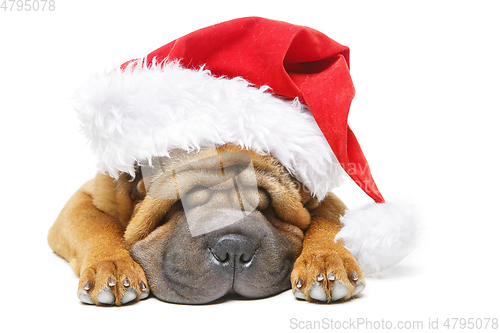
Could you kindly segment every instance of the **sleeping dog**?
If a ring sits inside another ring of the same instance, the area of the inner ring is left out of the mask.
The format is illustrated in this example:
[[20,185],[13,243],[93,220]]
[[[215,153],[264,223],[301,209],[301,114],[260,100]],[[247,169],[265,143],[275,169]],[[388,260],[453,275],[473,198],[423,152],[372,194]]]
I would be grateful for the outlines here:
[[191,304],[209,303],[229,293],[236,293],[244,297],[259,298],[277,294],[292,287],[297,298],[327,302],[348,299],[362,291],[365,285],[363,275],[354,258],[342,244],[332,242],[341,227],[339,219],[346,209],[343,203],[331,193],[321,202],[311,196],[306,188],[286,171],[278,161],[270,155],[242,149],[234,145],[229,144],[213,149],[207,149],[194,153],[178,152],[169,157],[167,162],[152,173],[138,167],[134,178],[124,173],[116,180],[105,174],[99,174],[76,192],[63,209],[49,233],[49,244],[56,253],[67,260],[79,277],[78,296],[82,302],[96,305],[123,304],[145,298],[151,292],[158,298],[167,302]]
[[[296,298],[310,301],[329,302],[349,299],[362,291],[366,285],[361,268],[365,274],[389,267],[403,258],[411,249],[414,226],[412,216],[385,202],[374,181],[362,150],[347,121],[354,90],[349,73],[349,49],[314,29],[256,17],[233,20],[199,30],[166,44],[143,58],[130,61],[115,70],[94,76],[77,91],[76,106],[83,130],[99,160],[100,173],[76,192],[63,209],[49,233],[49,243],[53,250],[68,261],[79,276],[78,296],[83,303],[121,305],[147,297],[151,293],[161,300],[175,303],[196,304],[209,303],[231,293],[250,298],[262,298],[291,288]],[[340,184],[344,175],[348,175],[375,203],[356,210],[346,211],[344,204],[330,191]]]

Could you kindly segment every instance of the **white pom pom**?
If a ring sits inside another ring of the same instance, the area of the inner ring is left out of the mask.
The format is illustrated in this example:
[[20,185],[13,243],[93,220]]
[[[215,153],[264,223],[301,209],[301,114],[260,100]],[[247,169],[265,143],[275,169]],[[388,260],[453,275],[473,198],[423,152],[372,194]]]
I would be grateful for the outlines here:
[[355,209],[347,211],[341,221],[344,226],[335,238],[336,242],[341,239],[348,250],[353,254],[365,275],[369,275],[387,269],[400,261],[414,249],[417,239],[418,228],[414,214],[398,205],[390,203],[374,203]]

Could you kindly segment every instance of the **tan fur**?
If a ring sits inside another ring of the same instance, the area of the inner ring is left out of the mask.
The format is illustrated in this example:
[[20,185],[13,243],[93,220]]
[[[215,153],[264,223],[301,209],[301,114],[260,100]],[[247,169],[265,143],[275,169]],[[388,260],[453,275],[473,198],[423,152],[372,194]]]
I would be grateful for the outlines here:
[[[80,277],[78,292],[81,292],[87,282],[91,283],[90,297],[97,304],[97,290],[101,290],[111,277],[118,283],[112,288],[119,306],[121,296],[126,290],[121,282],[127,277],[133,287],[140,291],[140,282],[147,283],[143,270],[130,256],[128,248],[154,231],[161,220],[168,217],[172,210],[178,209],[177,200],[162,200],[147,196],[143,181],[122,174],[117,181],[104,174],[98,174],[95,178],[82,186],[70,199],[63,209],[49,232],[48,238],[49,244],[55,253],[69,261],[74,270]],[[330,193],[322,203],[311,197],[306,189],[293,179],[275,159],[270,156],[252,151],[244,151],[250,154],[257,176],[258,186],[267,189],[272,199],[272,209],[276,216],[269,219],[279,229],[286,229],[292,242],[303,242],[303,250],[296,262],[291,278],[294,290],[299,278],[305,283],[302,289],[310,301],[307,291],[320,271],[326,276],[333,271],[339,279],[350,287],[348,299],[355,288],[348,278],[348,272],[354,272],[363,280],[362,274],[353,257],[342,245],[332,241],[341,226],[339,218],[345,211],[345,207],[339,199]],[[219,148],[219,152],[239,152],[243,150],[233,145],[226,145]],[[328,296],[329,282],[326,278],[322,283]],[[186,163],[186,157],[179,157],[178,163]],[[171,232],[173,226],[161,227]]]
[[317,281],[317,276],[320,272],[325,278],[321,283],[329,302],[332,295],[327,291],[331,289],[332,282],[326,278],[330,273],[334,273],[337,279],[345,284],[349,289],[349,294],[344,299],[350,298],[354,290],[354,286],[349,279],[348,275],[352,272],[356,273],[360,281],[365,282],[362,272],[351,253],[344,247],[342,243],[335,243],[333,240],[341,228],[340,218],[344,213],[346,209],[345,205],[334,195],[331,192],[321,203],[317,204],[313,201],[311,205],[317,206],[310,211],[312,219],[311,223],[305,235],[302,253],[296,261],[291,277],[292,287],[294,290],[300,277],[304,285],[300,288],[304,293],[309,301],[311,299],[308,293],[310,286]]
[[163,200],[154,198],[147,196],[142,202],[137,205],[137,209],[129,223],[129,224],[124,235],[126,246],[129,248],[138,241],[146,237],[155,228],[162,218],[175,203],[177,200]]
[[[127,277],[134,288],[140,290],[140,282],[147,283],[144,273],[138,264],[133,261],[123,241],[124,229],[118,220],[96,207],[102,207],[111,212],[117,212],[110,204],[116,194],[111,191],[106,194],[101,189],[101,182],[104,187],[110,182],[104,177],[98,176],[93,180],[88,182],[79,189],[70,199],[63,209],[49,232],[48,239],[49,244],[55,253],[68,260],[76,274],[80,276],[79,293],[89,281],[92,286],[92,291],[100,290],[107,284],[109,277],[113,277],[117,282],[121,282]],[[113,290],[116,294],[117,304],[126,290],[121,283],[117,283]],[[97,293],[90,296],[97,302]]]

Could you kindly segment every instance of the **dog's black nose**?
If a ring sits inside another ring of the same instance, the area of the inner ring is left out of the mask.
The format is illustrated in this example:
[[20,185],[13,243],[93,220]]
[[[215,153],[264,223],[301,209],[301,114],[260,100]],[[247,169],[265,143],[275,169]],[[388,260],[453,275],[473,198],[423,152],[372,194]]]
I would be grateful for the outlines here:
[[227,263],[237,265],[249,264],[252,260],[256,251],[256,247],[247,237],[240,235],[225,235],[216,242],[214,246],[209,247],[210,252],[217,261],[221,263]]

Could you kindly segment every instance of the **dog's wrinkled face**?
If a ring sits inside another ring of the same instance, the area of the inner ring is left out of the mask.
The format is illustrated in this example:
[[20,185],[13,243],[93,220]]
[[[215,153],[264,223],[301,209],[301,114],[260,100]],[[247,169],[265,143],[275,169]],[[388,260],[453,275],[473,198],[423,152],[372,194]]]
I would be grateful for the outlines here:
[[[196,304],[208,303],[232,292],[252,298],[269,296],[290,288],[290,274],[295,260],[299,255],[302,248],[303,232],[311,219],[304,205],[307,195],[301,192],[293,178],[270,156],[242,150],[233,146],[225,146],[189,154],[179,153],[153,163],[153,170],[143,167],[144,185],[147,190],[147,197],[170,202],[169,208],[153,231],[136,242],[131,248],[132,257],[144,268],[152,293],[161,300],[177,303]],[[137,204],[133,218],[138,219],[143,209],[151,209],[152,206]]]

